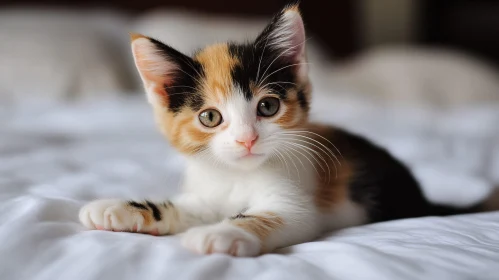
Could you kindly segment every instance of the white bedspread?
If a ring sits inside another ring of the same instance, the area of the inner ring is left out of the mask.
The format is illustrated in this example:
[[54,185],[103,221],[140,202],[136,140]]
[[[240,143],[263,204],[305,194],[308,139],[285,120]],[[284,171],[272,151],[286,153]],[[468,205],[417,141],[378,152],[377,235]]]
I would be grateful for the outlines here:
[[[84,203],[92,199],[112,197],[135,198],[158,198],[174,194],[178,189],[179,174],[182,169],[181,158],[168,147],[154,128],[152,117],[144,96],[122,99],[75,104],[25,104],[18,107],[0,108],[0,279],[120,279],[436,279],[499,279],[499,212],[440,218],[433,217],[403,220],[357,227],[330,234],[320,240],[283,249],[279,252],[254,258],[234,258],[222,255],[199,256],[182,249],[176,237],[158,237],[136,234],[85,230],[78,222],[77,212]],[[427,108],[380,107],[352,98],[321,97],[315,98],[313,118],[340,124],[367,135],[385,146],[414,169],[431,199],[467,205],[487,194],[493,182],[499,182],[499,105],[487,105],[444,112]]]

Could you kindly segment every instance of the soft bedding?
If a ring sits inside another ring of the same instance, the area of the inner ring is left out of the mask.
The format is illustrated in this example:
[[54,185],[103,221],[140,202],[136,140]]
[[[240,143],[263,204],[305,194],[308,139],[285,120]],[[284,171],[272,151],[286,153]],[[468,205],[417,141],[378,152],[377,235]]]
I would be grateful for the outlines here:
[[[319,240],[282,249],[277,252],[254,258],[235,258],[223,255],[199,256],[182,249],[177,237],[159,237],[137,234],[85,230],[78,222],[77,212],[84,203],[96,198],[120,197],[125,198],[162,198],[178,192],[183,161],[164,141],[154,127],[152,115],[143,96],[70,103],[31,103],[0,109],[0,279],[279,279],[499,279],[499,212],[447,217],[429,217],[388,222],[357,227],[327,234]],[[378,106],[348,94],[329,96],[319,89],[314,101],[312,115],[315,120],[339,124],[367,136],[386,147],[411,167],[423,184],[426,193],[432,200],[461,205],[470,204],[486,195],[499,179],[499,105],[486,104],[446,111],[420,107]]]

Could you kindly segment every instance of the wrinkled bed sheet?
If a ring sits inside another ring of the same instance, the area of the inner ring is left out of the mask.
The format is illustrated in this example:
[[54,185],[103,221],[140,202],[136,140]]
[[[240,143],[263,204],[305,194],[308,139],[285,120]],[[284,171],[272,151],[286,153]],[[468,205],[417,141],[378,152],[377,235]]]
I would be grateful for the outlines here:
[[[221,279],[499,279],[499,212],[457,216],[442,218],[432,217],[395,221],[352,228],[329,234],[316,241],[298,245],[255,258],[234,258],[222,255],[199,256],[182,249],[176,237],[158,237],[136,234],[85,230],[78,222],[77,214],[80,207],[90,199],[114,197],[131,198],[159,198],[171,195],[178,191],[182,160],[163,140],[154,127],[151,113],[143,96],[67,104],[37,102],[0,107],[0,279]],[[367,136],[386,147],[411,167],[422,182],[426,193],[433,200],[461,205],[469,204],[483,197],[499,179],[499,105],[488,104],[444,112],[436,109],[381,106],[351,97],[319,96],[314,99],[312,119],[339,124]]]

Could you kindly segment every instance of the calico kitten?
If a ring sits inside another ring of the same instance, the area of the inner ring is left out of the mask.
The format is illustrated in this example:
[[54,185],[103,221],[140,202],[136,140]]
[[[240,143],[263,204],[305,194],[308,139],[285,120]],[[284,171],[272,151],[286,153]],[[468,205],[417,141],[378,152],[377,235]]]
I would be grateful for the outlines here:
[[203,254],[222,253],[238,256],[253,256],[285,246],[313,240],[323,232],[368,223],[410,217],[470,212],[481,210],[481,205],[461,210],[430,204],[424,197],[415,179],[407,169],[383,149],[358,136],[337,128],[307,122],[311,93],[305,54],[305,30],[297,5],[287,7],[277,14],[255,41],[247,44],[226,43],[209,46],[190,57],[154,39],[140,35],[132,35],[132,48],[137,68],[142,79],[159,128],[173,146],[185,156],[188,162],[184,183],[184,192],[171,200],[153,201],[98,200],[85,205],[80,212],[80,220],[87,228],[148,233],[156,235],[181,234],[184,247]]

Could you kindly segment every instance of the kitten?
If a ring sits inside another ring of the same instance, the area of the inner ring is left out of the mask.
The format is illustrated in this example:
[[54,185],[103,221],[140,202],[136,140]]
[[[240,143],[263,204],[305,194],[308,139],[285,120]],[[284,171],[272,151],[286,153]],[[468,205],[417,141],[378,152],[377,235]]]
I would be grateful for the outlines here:
[[184,183],[184,192],[171,200],[151,201],[98,200],[85,205],[80,212],[80,220],[87,228],[148,233],[153,235],[182,234],[182,242],[185,247],[202,254],[223,253],[238,256],[253,256],[282,247],[312,240],[324,232],[367,223],[428,215],[461,213],[482,210],[481,205],[460,210],[430,204],[424,197],[416,181],[407,168],[382,149],[362,138],[337,128],[307,123],[311,93],[305,54],[305,32],[301,16],[296,4],[283,9],[253,42],[245,44],[227,43],[212,45],[198,52],[191,58],[154,39],[139,35],[132,35],[132,48],[137,68],[142,79],[159,128],[175,148],[185,155],[188,163]]

